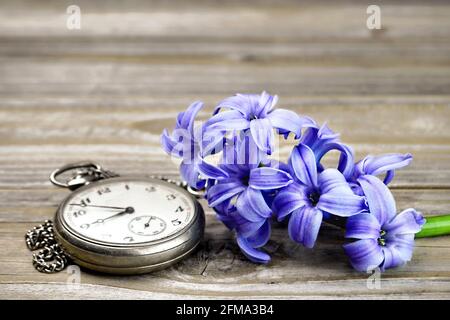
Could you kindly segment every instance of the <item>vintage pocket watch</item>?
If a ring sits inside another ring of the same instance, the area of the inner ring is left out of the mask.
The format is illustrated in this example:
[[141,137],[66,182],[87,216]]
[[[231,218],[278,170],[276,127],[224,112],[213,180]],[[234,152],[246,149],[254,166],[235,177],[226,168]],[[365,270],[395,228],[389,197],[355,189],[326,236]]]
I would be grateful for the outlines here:
[[[48,221],[26,233],[26,242],[30,250],[42,249],[33,256],[33,264],[39,271],[50,273],[62,270],[70,259],[80,266],[97,271],[115,274],[141,274],[161,269],[171,265],[193,252],[201,240],[204,232],[204,214],[201,206],[192,194],[198,194],[181,183],[162,178],[146,178],[138,179],[121,177],[93,163],[79,163],[67,165],[53,172],[50,177],[51,183],[74,190],[60,205],[55,214],[54,222]],[[75,170],[75,174],[66,182],[59,181],[59,177],[63,174]]]

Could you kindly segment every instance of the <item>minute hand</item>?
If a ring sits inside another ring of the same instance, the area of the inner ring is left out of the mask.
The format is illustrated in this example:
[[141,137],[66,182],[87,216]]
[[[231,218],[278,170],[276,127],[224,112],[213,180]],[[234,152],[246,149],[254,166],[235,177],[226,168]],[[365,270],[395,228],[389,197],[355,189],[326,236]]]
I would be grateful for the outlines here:
[[71,203],[70,205],[75,206],[89,207],[104,208],[110,209],[125,210],[129,208],[123,207],[108,206],[94,205],[84,205],[75,203]]

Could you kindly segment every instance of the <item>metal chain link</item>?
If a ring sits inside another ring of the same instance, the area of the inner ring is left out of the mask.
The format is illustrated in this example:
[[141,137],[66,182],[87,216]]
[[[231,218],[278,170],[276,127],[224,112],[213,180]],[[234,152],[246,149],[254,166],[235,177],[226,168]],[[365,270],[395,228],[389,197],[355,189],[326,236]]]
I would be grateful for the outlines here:
[[68,262],[68,258],[58,243],[56,242],[53,231],[53,224],[51,220],[46,220],[43,224],[36,226],[25,234],[25,241],[31,252],[40,249],[38,253],[34,253],[32,259],[35,269],[43,273],[53,273],[58,272],[64,269]]
[[[62,248],[55,240],[53,229],[53,222],[47,219],[43,224],[36,226],[27,232],[25,236],[26,244],[30,251],[34,251],[40,249],[38,252],[33,254],[33,265],[38,272],[49,273],[55,273],[64,269],[68,263],[69,259]],[[51,182],[59,186],[68,188],[73,190],[83,185],[100,180],[106,179],[120,176],[112,171],[104,170],[98,165],[91,163],[79,163],[77,164],[70,164],[53,172],[50,177]],[[157,179],[171,183],[186,190],[198,198],[202,197],[203,193],[190,187],[186,182],[174,180],[163,176],[152,176],[149,178]],[[79,169],[69,182],[61,182],[56,179],[60,174],[73,169]]]

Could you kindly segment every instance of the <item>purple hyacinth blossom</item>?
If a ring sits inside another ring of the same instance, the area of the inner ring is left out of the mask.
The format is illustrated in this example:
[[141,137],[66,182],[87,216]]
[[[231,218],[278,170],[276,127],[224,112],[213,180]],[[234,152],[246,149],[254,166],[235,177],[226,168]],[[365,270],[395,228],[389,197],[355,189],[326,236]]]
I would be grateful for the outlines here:
[[[250,260],[256,263],[268,263],[271,257],[265,252],[259,249],[269,241],[271,230],[271,226],[270,222],[271,216],[271,212],[270,208],[265,201],[261,191],[256,191],[252,188],[248,188],[239,194],[234,198],[237,200],[236,205],[220,206],[214,208],[217,214],[218,219],[224,223],[230,230],[235,230],[238,245],[245,256]],[[242,211],[244,207],[247,212]]]
[[344,249],[349,258],[352,265],[356,270],[364,272],[374,269],[378,267],[383,271],[386,269],[400,266],[411,260],[414,247],[414,234],[420,231],[425,222],[422,214],[413,209],[407,209],[396,215],[396,207],[394,199],[391,193],[384,183],[376,177],[370,175],[366,175],[359,178],[358,181],[367,198],[369,212],[356,215],[348,218],[346,228],[346,238],[358,239],[357,241],[344,245]]
[[[171,135],[165,128],[163,131],[161,138],[161,144],[165,152],[174,157],[183,159],[180,165],[180,172],[181,176],[192,188],[199,189],[203,189],[205,186],[206,180],[200,177],[200,173],[198,165],[203,162],[202,158],[200,156],[200,146],[202,127],[194,127],[194,122],[196,116],[203,106],[202,102],[198,101],[191,104],[186,111],[179,113],[176,120],[176,125]],[[214,167],[204,163],[205,170],[214,170]],[[209,166],[212,168],[207,168]]]
[[348,179],[352,176],[354,165],[354,158],[353,151],[350,146],[342,143],[339,138],[339,134],[333,131],[325,124],[320,127],[316,126],[309,126],[299,142],[311,148],[315,156],[319,172],[323,171],[324,169],[320,162],[324,155],[333,150],[340,152],[340,156],[337,169]]
[[367,175],[375,175],[386,174],[383,181],[386,185],[391,182],[394,176],[394,170],[404,167],[410,164],[413,158],[411,154],[396,154],[387,154],[376,156],[368,155],[363,159],[356,163],[353,177],[356,181],[360,176]]
[[276,195],[272,206],[277,215],[278,220],[282,220],[290,214],[288,229],[289,235],[293,240],[310,248],[314,246],[322,221],[324,216],[334,215],[342,217],[346,217],[354,215],[367,210],[367,208],[364,197],[358,196],[353,193],[343,174],[336,169],[327,169],[319,173],[317,168],[316,159],[314,153],[310,147],[304,144],[300,144],[294,148],[289,159],[290,173],[293,175],[295,182],[284,188]]
[[270,222],[272,211],[266,200],[266,193],[276,189],[284,187],[292,183],[292,177],[287,173],[274,167],[265,166],[261,167],[262,159],[257,151],[248,153],[249,144],[252,145],[252,140],[235,137],[233,140],[228,140],[224,148],[224,153],[222,162],[214,172],[206,170],[200,165],[200,169],[203,175],[216,182],[212,184],[208,184],[207,193],[208,204],[215,209],[218,219],[231,229],[236,231],[238,244],[242,251],[251,261],[259,263],[267,263],[271,259],[268,254],[258,249],[266,244],[270,236],[271,229]]
[[376,156],[369,155],[355,164],[352,177],[348,180],[355,194],[364,195],[364,192],[358,182],[359,178],[366,175],[378,176],[384,174],[383,182],[387,185],[394,179],[395,170],[409,165],[413,158],[411,154],[393,154],[387,154]]
[[273,150],[275,136],[273,129],[277,129],[280,133],[285,135],[290,132],[294,133],[297,140],[301,135],[302,127],[312,125],[312,120],[306,117],[301,117],[292,111],[283,109],[273,109],[278,100],[278,96],[273,96],[263,91],[262,95],[252,94],[238,94],[221,101],[215,109],[213,117],[206,122],[205,127],[205,138],[204,150],[209,151],[209,146],[214,147],[228,131],[242,131],[249,130],[255,143],[260,150],[267,154],[271,154]]

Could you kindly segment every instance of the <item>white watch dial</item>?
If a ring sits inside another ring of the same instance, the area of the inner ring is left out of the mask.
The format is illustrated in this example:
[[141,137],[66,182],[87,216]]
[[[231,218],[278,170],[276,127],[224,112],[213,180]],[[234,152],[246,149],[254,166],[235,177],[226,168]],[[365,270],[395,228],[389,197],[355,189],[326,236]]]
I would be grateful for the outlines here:
[[62,211],[63,219],[72,230],[86,238],[101,242],[115,244],[136,244],[163,239],[181,231],[190,224],[194,216],[194,203],[187,195],[179,191],[177,187],[143,181],[105,181],[100,184],[93,184],[88,188],[75,193],[66,204]]

